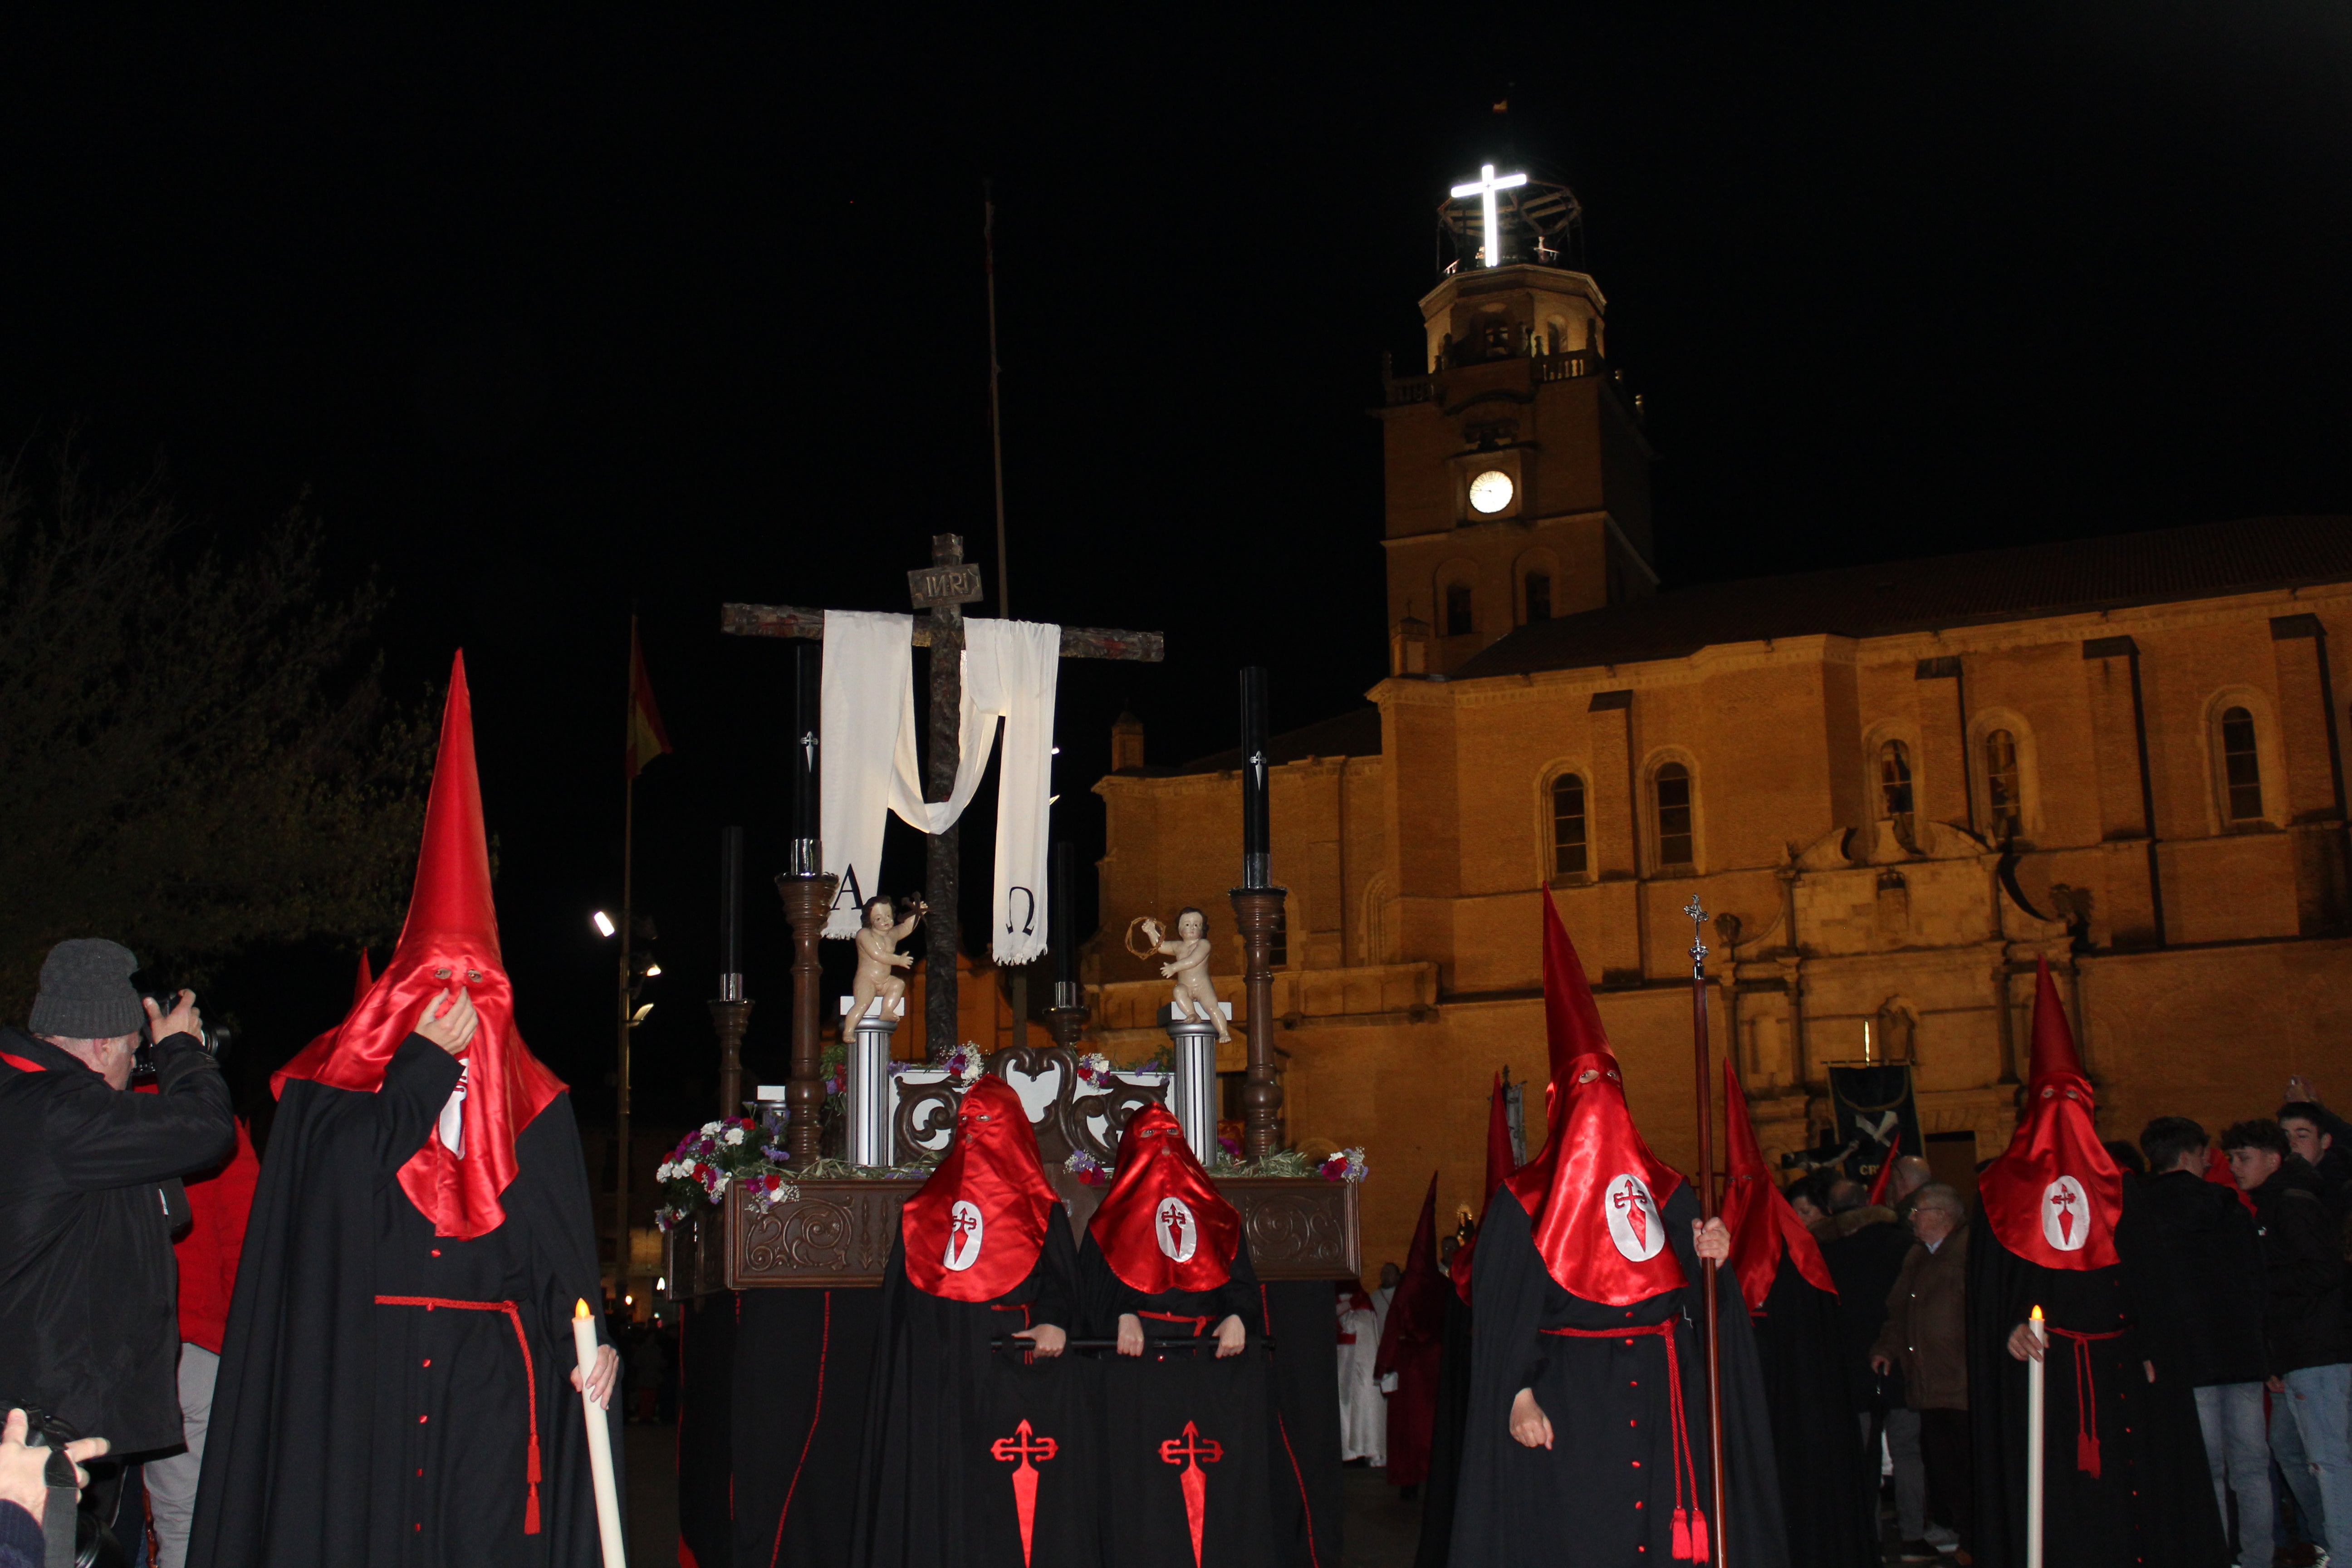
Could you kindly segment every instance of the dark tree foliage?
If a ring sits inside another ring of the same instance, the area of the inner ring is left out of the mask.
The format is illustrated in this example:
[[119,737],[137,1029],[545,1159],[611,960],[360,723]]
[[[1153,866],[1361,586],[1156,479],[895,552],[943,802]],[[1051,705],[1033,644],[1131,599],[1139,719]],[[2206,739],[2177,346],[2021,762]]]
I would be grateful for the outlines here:
[[47,948],[68,936],[102,935],[129,943],[147,964],[189,981],[243,948],[320,936],[379,942],[396,931],[408,889],[432,749],[428,711],[392,712],[382,700],[371,631],[384,599],[373,584],[342,598],[322,597],[319,525],[298,510],[239,549],[226,550],[176,512],[157,481],[121,489],[93,483],[68,451],[38,476],[21,462],[0,470],[0,1017],[25,1017]]

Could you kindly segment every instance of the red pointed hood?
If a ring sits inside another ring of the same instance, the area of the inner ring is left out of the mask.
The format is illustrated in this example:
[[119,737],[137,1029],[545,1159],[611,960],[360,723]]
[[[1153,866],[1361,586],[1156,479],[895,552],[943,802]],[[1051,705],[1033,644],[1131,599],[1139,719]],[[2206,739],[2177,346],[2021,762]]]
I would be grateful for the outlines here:
[[[1490,1107],[1480,1224],[1483,1227],[1486,1205],[1490,1205],[1495,1193],[1516,1170],[1510,1137],[1503,1072],[1496,1071],[1490,1095]],[[1477,1237],[1475,1230],[1458,1247],[1451,1266],[1451,1282],[1459,1297],[1465,1304],[1471,1301],[1472,1261]]]
[[373,985],[373,978],[367,952],[363,947],[359,953],[354,987],[351,1005],[355,1008]]
[[1154,1103],[1135,1113],[1120,1140],[1116,1176],[1089,1224],[1089,1231],[1114,1273],[1131,1289],[1147,1294],[1213,1290],[1226,1282],[1242,1237],[1239,1215],[1216,1190],[1185,1141],[1181,1124],[1164,1106]]
[[1060,1203],[1045,1176],[1035,1134],[1019,1096],[1005,1080],[992,1074],[982,1077],[962,1097],[953,1140],[940,1165],[904,1205],[902,1226],[906,1268],[910,1282],[928,1294],[963,1302],[987,1302],[1019,1286],[1034,1269]]
[[1898,1128],[1887,1144],[1885,1154],[1869,1189],[1868,1203],[1873,1205],[1884,1205],[1891,1184],[1892,1177],[1902,1156],[1902,1133]]
[[1610,1305],[1631,1305],[1687,1284],[1678,1258],[1669,1247],[1662,1211],[1681,1177],[1648,1152],[1625,1103],[1622,1076],[1578,958],[1546,889],[1544,902],[1544,984],[1552,1080],[1546,1144],[1540,1152],[1509,1179],[1507,1187],[1530,1215],[1537,1247],[1552,1279],[1575,1296]]
[[1386,1318],[1375,1363],[1376,1376],[1397,1371],[1400,1358],[1421,1347],[1436,1342],[1443,1334],[1447,1281],[1437,1265],[1435,1205],[1438,1173],[1433,1173],[1402,1273]]
[[2112,1236],[2122,1207],[2122,1176],[2096,1134],[2093,1088],[2080,1067],[2065,1015],[2045,959],[2039,962],[2027,1107],[2008,1150],[1980,1174],[1978,1186],[1988,1223],[2005,1247],[2030,1262],[2058,1268],[2088,1269],[2111,1266],[2119,1261]]
[[469,696],[461,653],[455,659],[408,918],[393,955],[340,1026],[319,1037],[272,1079],[274,1094],[291,1078],[361,1093],[377,1090],[391,1058],[415,1028],[429,1002],[449,989],[465,988],[481,1020],[467,1053],[460,1117],[462,1158],[432,1134],[399,1170],[400,1184],[419,1211],[434,1221],[436,1235],[470,1240],[497,1227],[506,1217],[499,1196],[516,1173],[515,1138],[564,1087],[529,1050],[515,1028],[512,987],[501,963],[473,739]]
[[1837,1289],[1817,1243],[1772,1180],[1748,1113],[1746,1099],[1730,1059],[1724,1062],[1726,1121],[1727,1184],[1720,1213],[1731,1236],[1730,1263],[1750,1312],[1762,1310],[1784,1255],[1791,1258],[1802,1278],[1818,1289],[1835,1295]]

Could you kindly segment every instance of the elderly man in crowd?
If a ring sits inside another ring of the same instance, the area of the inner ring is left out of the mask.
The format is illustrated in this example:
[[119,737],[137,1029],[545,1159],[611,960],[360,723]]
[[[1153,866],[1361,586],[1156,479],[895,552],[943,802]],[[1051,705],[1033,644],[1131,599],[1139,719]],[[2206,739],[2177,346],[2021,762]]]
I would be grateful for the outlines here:
[[[1887,1320],[1872,1352],[1871,1365],[1882,1374],[1900,1366],[1907,1408],[1916,1415],[1927,1481],[1936,1500],[1952,1520],[1961,1553],[1972,1552],[1971,1509],[1972,1469],[1969,1420],[1965,1293],[1969,1210],[1959,1193],[1948,1184],[1930,1182],[1911,1194],[1911,1231],[1916,1239],[1887,1301]],[[1923,1532],[1902,1541],[1896,1551],[1899,1562],[1933,1562],[1940,1555]]]
[[2138,1143],[2149,1173],[2140,1210],[2141,1234],[2162,1266],[2147,1271],[2151,1289],[2169,1289],[2163,1309],[2176,1323],[2175,1340],[2188,1363],[2182,1373],[2192,1389],[2219,1509],[2226,1522],[2230,1493],[2237,1497],[2240,1562],[2260,1565],[2272,1562],[2274,1525],[2263,1404],[2263,1268],[2254,1222],[2233,1191],[2206,1179],[2208,1138],[2197,1121],[2164,1116],[2148,1122]]
[[[1919,1449],[1917,1413],[1906,1406],[1900,1369],[1878,1373],[1871,1363],[1873,1349],[1886,1321],[1888,1299],[1913,1245],[1913,1237],[1889,1206],[1870,1204],[1861,1184],[1820,1172],[1790,1190],[1791,1201],[1814,1234],[1838,1290],[1842,1339],[1853,1405],[1862,1434],[1871,1539],[1880,1539],[1879,1462],[1882,1435],[1893,1464],[1898,1534],[1904,1540],[1934,1539],[1927,1510],[1927,1483]],[[1890,1187],[1904,1175],[1899,1168],[1891,1177]]]
[[[178,1449],[182,1442],[174,1258],[169,1231],[187,1215],[179,1175],[219,1162],[235,1145],[230,1097],[212,1057],[202,1048],[193,994],[182,991],[171,1014],[160,1017],[131,984],[139,962],[128,948],[106,940],[60,942],[46,958],[27,1027],[0,1030],[0,1399],[38,1406],[86,1436],[106,1436],[112,1447],[84,1501],[130,1550],[132,1563],[143,1561],[143,1529],[136,1461]],[[154,1036],[157,1094],[126,1094],[142,1028]]]

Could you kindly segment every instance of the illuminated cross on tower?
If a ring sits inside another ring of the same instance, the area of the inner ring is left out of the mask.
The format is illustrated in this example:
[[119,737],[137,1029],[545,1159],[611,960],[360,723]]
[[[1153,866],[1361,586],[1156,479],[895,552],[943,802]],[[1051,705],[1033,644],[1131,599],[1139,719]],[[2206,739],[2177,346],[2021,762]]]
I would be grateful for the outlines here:
[[1497,178],[1493,164],[1484,164],[1479,181],[1452,188],[1452,195],[1457,199],[1476,195],[1482,198],[1482,240],[1486,267],[1500,265],[1502,248],[1499,243],[1496,196],[1498,191],[1525,185],[1528,176],[1522,172]]

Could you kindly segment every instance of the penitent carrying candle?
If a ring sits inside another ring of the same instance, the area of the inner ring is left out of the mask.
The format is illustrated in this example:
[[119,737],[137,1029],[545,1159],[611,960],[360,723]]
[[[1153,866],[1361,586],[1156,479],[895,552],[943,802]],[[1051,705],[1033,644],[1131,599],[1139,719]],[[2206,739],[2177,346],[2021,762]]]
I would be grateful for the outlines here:
[[1244,889],[1271,888],[1269,831],[1270,761],[1267,752],[1267,681],[1264,667],[1244,667],[1240,673],[1242,749]]
[[581,1392],[604,1568],[625,1568],[625,1546],[622,1533],[607,1415],[586,1388],[588,1372],[595,1365],[598,1349],[594,1320],[583,1298],[576,1301],[573,1321],[576,1362],[583,1384]]

